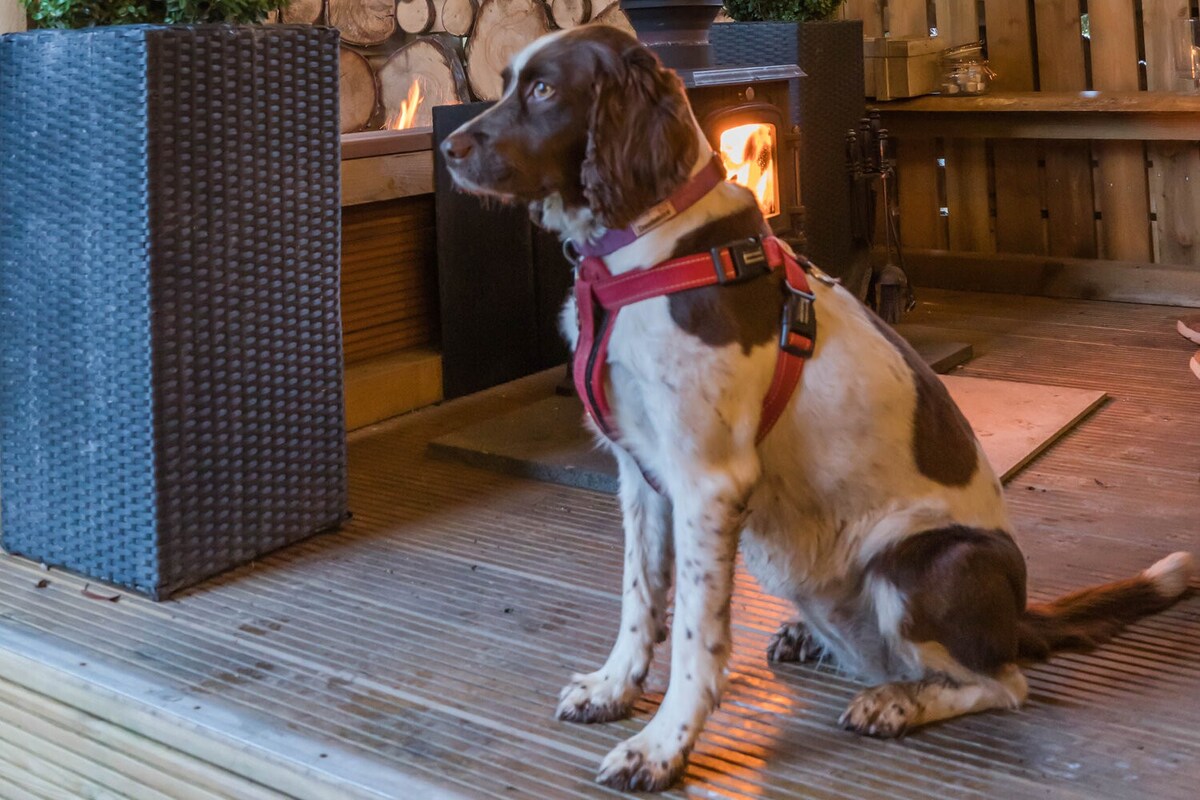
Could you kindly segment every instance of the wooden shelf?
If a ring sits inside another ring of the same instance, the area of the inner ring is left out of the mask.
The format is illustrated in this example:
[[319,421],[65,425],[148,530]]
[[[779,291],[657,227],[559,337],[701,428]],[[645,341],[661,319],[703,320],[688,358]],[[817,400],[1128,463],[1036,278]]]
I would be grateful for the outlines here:
[[371,131],[342,135],[342,183],[343,205],[348,206],[432,193],[434,164],[432,151],[433,139],[431,127],[398,131]]
[[969,97],[934,96],[875,103],[889,132],[898,137],[1009,138],[1059,139],[1169,140],[1200,140],[1200,95],[1148,92],[1011,92]]

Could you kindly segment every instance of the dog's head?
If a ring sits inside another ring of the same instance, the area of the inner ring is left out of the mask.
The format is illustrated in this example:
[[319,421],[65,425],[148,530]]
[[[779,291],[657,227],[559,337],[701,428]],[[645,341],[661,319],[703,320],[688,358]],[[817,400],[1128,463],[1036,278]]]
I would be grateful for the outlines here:
[[463,190],[512,202],[529,203],[535,219],[539,221],[542,202],[553,202],[567,212],[590,212],[590,219],[607,228],[621,228],[680,186],[687,178],[699,152],[698,133],[681,83],[675,73],[663,68],[655,55],[631,36],[613,27],[589,25],[541,38],[516,56],[504,76],[505,94],[491,109],[458,129],[441,144],[453,181]]

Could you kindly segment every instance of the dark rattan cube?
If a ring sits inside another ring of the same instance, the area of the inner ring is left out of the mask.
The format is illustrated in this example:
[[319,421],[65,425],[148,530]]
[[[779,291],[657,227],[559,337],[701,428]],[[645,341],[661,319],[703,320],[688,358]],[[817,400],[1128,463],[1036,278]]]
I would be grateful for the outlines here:
[[131,26],[0,35],[0,524],[5,550],[159,597],[339,523],[347,515],[339,299],[340,210],[337,31],[303,26]]

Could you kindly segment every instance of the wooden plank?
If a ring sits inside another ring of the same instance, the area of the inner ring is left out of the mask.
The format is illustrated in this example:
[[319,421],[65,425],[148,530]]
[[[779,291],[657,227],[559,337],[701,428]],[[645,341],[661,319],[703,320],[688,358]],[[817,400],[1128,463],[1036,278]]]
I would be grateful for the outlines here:
[[429,278],[419,273],[377,276],[371,279],[366,278],[345,284],[342,291],[344,301],[350,299],[362,303],[363,307],[382,302],[404,302],[410,300],[414,294],[418,294],[430,284]]
[[884,11],[884,25],[887,36],[894,37],[913,35],[929,36],[929,26],[926,0],[885,0]]
[[881,0],[846,0],[838,12],[842,19],[860,19],[863,23],[863,37],[878,37],[884,35],[883,14]]
[[0,719],[16,725],[21,731],[24,742],[36,739],[59,744],[66,749],[71,763],[84,758],[135,779],[148,788],[165,793],[174,800],[191,800],[195,798],[235,797],[239,800],[272,800],[284,796],[198,760],[76,709],[8,682],[0,680]]
[[1145,52],[1147,87],[1149,91],[1170,92],[1182,88],[1178,83],[1172,59],[1171,45],[1173,20],[1189,18],[1191,0],[1142,0],[1143,26],[1143,39]]
[[345,392],[346,426],[348,430],[355,430],[418,408],[440,402],[442,398],[442,371],[440,354],[432,349],[420,348],[366,361],[347,368],[345,376]]
[[432,193],[433,189],[433,156],[430,150],[368,158],[346,160],[342,162],[342,203],[346,206]]
[[[1101,214],[1101,241],[1103,258],[1131,261],[1149,261],[1151,256],[1149,206],[1146,178],[1145,146],[1140,142],[1097,142],[1093,148],[1097,163],[1097,199]],[[1092,81],[1095,89],[1103,91],[1137,91],[1140,85],[1138,61],[1138,36],[1135,9],[1127,0],[1089,0]]]
[[1200,144],[1193,142],[1157,143],[1150,147],[1152,197],[1156,218],[1155,224],[1158,234],[1158,255],[1156,260],[1161,263],[1200,266]]
[[433,219],[433,203],[431,198],[416,196],[355,207],[343,211],[343,224],[352,227],[371,227],[381,224],[389,224],[398,217],[412,215],[422,218]]
[[1145,144],[1141,142],[1098,141],[1094,143],[1094,151],[1098,162],[1097,175],[1097,199],[1100,210],[1101,258],[1129,261],[1151,261],[1150,223]]
[[66,787],[60,782],[54,781],[52,776],[36,767],[31,767],[26,760],[17,753],[0,753],[0,775],[11,780],[0,783],[4,788],[8,788],[5,784],[13,787],[12,794],[0,795],[6,798],[12,797],[22,800],[78,800],[82,795],[76,789]]
[[985,143],[981,140],[952,139],[945,142],[945,167],[950,249],[956,251],[979,252],[994,252],[995,248],[988,203],[988,180]]
[[1138,57],[1138,44],[1136,10],[1134,4],[1124,0],[1088,0],[1088,12],[1090,20],[1090,45],[1092,88],[1098,91],[1135,92],[1140,88]]
[[1029,7],[1026,2],[1007,0],[985,0],[985,18],[987,33],[987,45],[989,64],[997,73],[993,83],[993,89],[998,92],[1025,92],[1035,90],[1035,81]]
[[960,96],[952,97],[932,96],[895,100],[877,104],[880,109],[891,115],[938,113],[972,117],[982,112],[1000,117],[1028,115],[1068,114],[1073,124],[1087,124],[1086,119],[1130,118],[1185,119],[1200,113],[1200,95],[1150,93],[1138,91],[1097,92],[1070,90],[1053,91],[1044,90],[1036,92],[999,91],[977,96]]
[[928,248],[944,247],[946,243],[945,225],[940,214],[940,203],[937,183],[938,173],[936,141],[930,138],[908,138],[898,142],[897,153],[897,182],[901,244],[905,247]]
[[[291,729],[266,725],[261,717],[223,702],[219,696],[209,694],[200,706],[188,692],[165,688],[161,679],[144,670],[113,667],[94,655],[81,664],[77,648],[64,646],[61,641],[8,627],[0,638],[0,675],[31,691],[43,694],[130,731],[302,800],[327,800],[331,797],[380,799],[397,796],[423,798],[459,796],[440,786],[434,787],[417,776],[398,773],[331,742],[310,739]],[[392,793],[370,790],[371,786],[389,785]]]
[[429,345],[431,341],[425,330],[433,320],[428,317],[415,317],[410,319],[392,322],[361,330],[355,335],[346,337],[344,348],[347,363],[352,363],[381,355],[398,352],[413,347]]
[[373,240],[365,239],[355,243],[353,248],[349,248],[344,260],[348,262],[371,263],[388,259],[399,265],[415,265],[420,263],[423,257],[431,253],[433,249],[432,238],[432,228],[409,228],[406,232],[413,237],[405,241],[398,241],[392,236],[380,236]]
[[18,32],[26,29],[27,14],[25,8],[19,0],[0,0],[0,33]]
[[998,292],[1008,294],[1130,302],[1196,308],[1200,308],[1200,270],[1139,262],[1099,261],[1088,259],[1059,258],[1012,254],[982,254],[910,249],[905,252],[905,265],[911,279],[920,286],[968,291]]
[[996,248],[1003,252],[1038,254],[1046,252],[1046,235],[1043,211],[1045,204],[1043,193],[1043,181],[1038,156],[1040,145],[1016,140],[994,140],[992,144],[994,169]]
[[[997,139],[992,142],[994,174],[996,246],[999,251],[1036,254],[1046,252],[1042,175],[1039,165],[1040,145]],[[994,91],[1027,92],[1035,89],[1029,7],[1026,3],[989,0],[985,5],[989,62],[997,73],[993,83]]]
[[31,751],[39,743],[22,741],[20,731],[0,722],[0,742],[3,746],[0,750],[3,754],[0,764],[0,770],[35,777],[46,784],[61,789],[65,798],[88,798],[92,800],[162,800],[171,800],[158,793],[141,793],[134,795],[126,791],[116,791],[78,774]]
[[432,338],[429,334],[429,329],[434,320],[427,316],[417,316],[407,319],[389,322],[362,329],[346,336],[344,344],[346,362],[353,362],[418,346],[432,344]]
[[[1093,258],[1097,253],[1090,145],[1085,141],[1047,143],[1045,149],[1047,240],[1049,254]],[[1087,90],[1079,3],[1074,0],[1033,0],[1037,30],[1039,85],[1043,91]],[[1091,135],[1077,132],[1075,138]]]
[[[934,0],[938,37],[947,48],[976,41],[981,38],[978,11],[976,0]],[[989,20],[988,40],[989,44],[989,60],[994,59],[991,55],[991,43],[992,39]]]
[[[1155,219],[1153,224],[1156,260],[1162,263],[1200,265],[1200,235],[1197,231],[1200,218],[1200,147],[1194,142],[1148,143],[1147,156],[1152,165],[1149,174],[1150,203]],[[1145,48],[1147,87],[1150,91],[1172,91],[1178,86],[1170,48],[1172,21],[1189,16],[1189,0],[1143,0],[1143,24]]]
[[1035,19],[1037,28],[1038,64],[1040,87],[1043,91],[1082,90],[1087,89],[1079,2],[1075,0],[1034,0]]
[[416,128],[405,130],[391,130],[365,131],[341,135],[341,154],[343,160],[347,160],[426,150],[432,150],[432,128]]
[[890,103],[881,103],[877,106],[884,118],[885,127],[897,137],[920,136],[925,137],[1043,139],[1065,140],[1174,141],[1200,138],[1200,115],[1196,111],[1135,114],[1116,112],[1078,112],[1062,109],[1031,112],[1013,111],[973,110],[966,105],[969,98],[929,98],[929,100],[946,100],[964,104],[956,109],[943,106],[926,110],[904,107],[892,107]]

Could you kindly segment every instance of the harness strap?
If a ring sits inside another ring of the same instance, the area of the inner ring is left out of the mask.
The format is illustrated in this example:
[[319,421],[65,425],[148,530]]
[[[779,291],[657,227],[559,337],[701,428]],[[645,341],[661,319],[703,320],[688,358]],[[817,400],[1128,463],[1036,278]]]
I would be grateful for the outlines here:
[[786,296],[783,303],[778,355],[771,385],[765,397],[756,441],[761,442],[778,420],[800,380],[806,359],[814,352],[816,329],[812,295],[805,269],[809,262],[790,257],[776,237],[753,238],[705,253],[669,260],[653,267],[613,276],[599,257],[585,258],[579,266],[574,289],[580,332],[574,355],[573,376],[578,394],[593,421],[605,435],[614,440],[618,433],[604,388],[608,346],[618,314],[623,307],[647,299],[716,284],[727,285],[763,276],[782,266],[785,270]]

